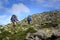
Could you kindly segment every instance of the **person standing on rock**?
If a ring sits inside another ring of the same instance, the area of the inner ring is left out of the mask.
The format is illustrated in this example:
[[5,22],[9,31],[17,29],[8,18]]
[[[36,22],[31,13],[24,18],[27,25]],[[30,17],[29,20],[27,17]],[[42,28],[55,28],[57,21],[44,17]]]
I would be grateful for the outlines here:
[[11,20],[11,21],[13,25],[13,27],[17,27],[16,26],[18,20],[16,15],[12,15]]
[[31,16],[28,16],[27,18],[28,24],[31,24],[32,19]]

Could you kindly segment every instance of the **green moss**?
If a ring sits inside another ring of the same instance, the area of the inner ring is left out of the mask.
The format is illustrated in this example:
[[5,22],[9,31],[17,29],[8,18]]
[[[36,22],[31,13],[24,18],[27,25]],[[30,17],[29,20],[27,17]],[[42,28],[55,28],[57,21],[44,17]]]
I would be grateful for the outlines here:
[[29,33],[27,32],[33,33],[37,31],[32,27],[29,28],[29,30],[28,28],[26,32]]
[[10,40],[24,40],[25,36],[26,36],[26,32],[25,31],[22,31],[18,32],[18,33],[11,36],[10,35]]

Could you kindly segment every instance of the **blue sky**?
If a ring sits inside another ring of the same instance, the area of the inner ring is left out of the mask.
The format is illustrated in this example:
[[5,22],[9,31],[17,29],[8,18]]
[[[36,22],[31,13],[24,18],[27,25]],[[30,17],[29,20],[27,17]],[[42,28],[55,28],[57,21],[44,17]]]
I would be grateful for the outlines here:
[[15,14],[16,15],[17,15],[19,20],[21,20],[28,16],[29,15],[30,15],[43,12],[45,11],[54,10],[60,10],[60,0],[0,0],[0,25],[3,25],[4,23],[4,25],[12,22],[10,22],[11,15]]

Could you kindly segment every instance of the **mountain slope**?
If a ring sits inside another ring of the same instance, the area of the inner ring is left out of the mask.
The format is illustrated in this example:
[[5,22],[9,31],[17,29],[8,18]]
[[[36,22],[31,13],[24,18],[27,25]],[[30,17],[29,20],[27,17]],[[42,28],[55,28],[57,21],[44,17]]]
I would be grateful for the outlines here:
[[30,40],[39,40],[37,39],[42,40],[42,39],[47,40],[52,40],[47,38],[53,38],[51,37],[52,35],[56,36],[56,40],[60,40],[60,11],[54,10],[55,11],[50,11],[41,13],[35,14],[30,17],[32,17],[32,21],[30,25],[28,24],[27,23],[27,18],[26,18],[19,22],[18,23],[16,27],[17,28],[12,27],[12,24],[8,24],[4,27],[0,27],[0,40],[25,40],[23,39],[27,40],[25,39]]
[[[55,10],[55,11],[44,12],[42,13],[35,14],[31,16],[32,18],[32,20],[31,25],[35,26],[39,26],[42,27],[44,25],[49,24],[51,26],[57,25],[56,26],[59,24],[60,24],[60,11]],[[20,24],[25,25],[27,25],[27,19],[23,19],[25,20],[22,20]]]

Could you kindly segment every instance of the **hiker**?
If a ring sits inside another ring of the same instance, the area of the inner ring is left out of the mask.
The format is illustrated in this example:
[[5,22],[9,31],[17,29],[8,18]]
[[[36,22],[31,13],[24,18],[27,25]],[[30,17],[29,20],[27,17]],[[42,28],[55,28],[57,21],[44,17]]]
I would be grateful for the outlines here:
[[16,26],[18,20],[16,15],[12,15],[11,20],[12,24],[13,22],[13,27],[17,27]]
[[28,22],[28,24],[30,24],[32,20],[31,16],[28,16],[27,20]]

